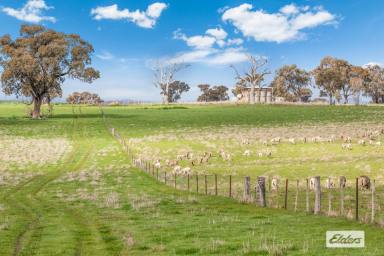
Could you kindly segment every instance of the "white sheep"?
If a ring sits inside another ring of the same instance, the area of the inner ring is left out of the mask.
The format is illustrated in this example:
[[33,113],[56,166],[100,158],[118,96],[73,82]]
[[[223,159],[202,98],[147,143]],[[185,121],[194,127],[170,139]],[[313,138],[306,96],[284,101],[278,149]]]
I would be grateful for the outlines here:
[[352,144],[350,143],[345,143],[343,144],[342,145],[342,149],[351,150],[352,150]]
[[360,139],[359,141],[358,139],[358,144],[360,145],[364,145],[362,146],[366,145],[366,143],[364,139]]
[[243,154],[243,156],[245,156],[249,157],[251,155],[251,151],[249,150],[245,150]]

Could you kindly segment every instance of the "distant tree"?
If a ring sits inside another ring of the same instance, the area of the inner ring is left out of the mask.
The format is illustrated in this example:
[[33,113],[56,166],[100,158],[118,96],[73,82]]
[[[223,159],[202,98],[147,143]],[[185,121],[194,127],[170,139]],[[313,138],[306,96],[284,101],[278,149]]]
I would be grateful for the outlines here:
[[189,85],[187,83],[179,81],[173,81],[169,86],[168,102],[173,103],[173,102],[177,102],[181,97],[181,96],[184,92],[188,92],[190,89]]
[[333,98],[336,97],[343,83],[343,78],[339,71],[336,67],[336,59],[330,57],[326,57],[321,60],[321,64],[312,71],[317,85],[320,90],[320,94],[323,96],[328,96],[330,104],[333,104]]
[[352,65],[345,60],[335,58],[331,57],[325,57],[317,68],[313,72],[315,79],[317,85],[322,92],[322,94],[330,97],[330,103],[332,103],[333,96],[339,103],[343,99],[346,105],[349,101],[349,97],[353,95],[358,96],[363,88],[363,81],[366,76],[366,72],[360,67]]
[[[251,104],[255,104],[255,91],[256,87],[261,88],[266,75],[270,74],[269,70],[263,69],[265,70],[259,70],[262,69],[269,62],[266,58],[258,56],[257,57],[250,55],[248,55],[248,59],[250,64],[248,71],[247,71],[243,73],[245,74],[241,75],[234,66],[231,66],[234,70],[236,74],[236,78],[238,86],[239,85],[246,86],[250,86],[251,88],[250,95],[251,93],[250,102]],[[258,101],[260,102],[260,98],[259,99]],[[261,97],[260,93],[259,97]]]
[[273,89],[274,95],[279,97],[283,97],[292,101],[299,101],[308,100],[307,97],[312,94],[310,89],[309,89],[311,81],[311,77],[310,73],[298,68],[296,65],[285,65],[277,71],[274,79],[271,85]]
[[66,98],[67,103],[76,105],[79,104],[97,105],[103,102],[103,101],[98,94],[92,93],[86,91],[84,92],[73,92],[72,94],[68,95],[67,100]]
[[13,94],[17,96],[21,95],[31,97],[34,105],[32,114],[32,118],[36,119],[41,117],[41,105],[43,101],[48,95],[61,94],[61,87],[66,78],[78,79],[90,83],[101,76],[99,72],[89,66],[91,63],[91,56],[94,51],[92,45],[81,39],[79,35],[61,33],[44,27],[39,25],[23,25],[20,30],[20,37],[14,40],[8,35],[3,36],[0,40],[0,65],[3,69],[1,79],[3,92],[8,95]]
[[365,94],[371,97],[373,102],[377,104],[381,102],[384,103],[384,69],[378,65],[372,65],[374,66],[369,66],[364,69],[368,72],[366,79],[364,80],[363,87]]
[[202,93],[198,98],[197,101],[200,102],[208,102],[221,101],[225,101],[229,100],[228,92],[228,88],[227,87],[222,85],[210,87],[210,85],[206,84],[200,84],[202,85],[198,85]]
[[155,86],[161,90],[160,94],[162,95],[163,99],[163,104],[168,104],[172,98],[170,95],[171,90],[170,85],[175,82],[175,75],[183,69],[188,67],[190,65],[188,65],[184,63],[177,63],[161,62],[159,61],[154,64],[153,68],[154,74],[154,82]]
[[247,87],[242,84],[236,84],[235,88],[234,88],[231,90],[233,95],[237,98],[240,98],[242,95],[242,91]]

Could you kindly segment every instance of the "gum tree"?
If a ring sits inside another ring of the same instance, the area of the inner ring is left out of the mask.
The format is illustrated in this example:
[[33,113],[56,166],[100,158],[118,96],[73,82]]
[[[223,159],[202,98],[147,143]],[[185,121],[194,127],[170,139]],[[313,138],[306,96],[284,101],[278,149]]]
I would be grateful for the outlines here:
[[91,67],[91,57],[94,51],[93,46],[75,34],[66,34],[49,29],[39,25],[22,25],[20,31],[20,37],[13,39],[7,34],[0,38],[0,64],[3,69],[1,76],[2,91],[8,95],[24,96],[31,97],[33,104],[32,118],[37,119],[41,117],[41,106],[44,100],[55,94],[61,95],[62,91],[62,85],[66,78],[77,79],[89,83],[100,77],[99,72]]

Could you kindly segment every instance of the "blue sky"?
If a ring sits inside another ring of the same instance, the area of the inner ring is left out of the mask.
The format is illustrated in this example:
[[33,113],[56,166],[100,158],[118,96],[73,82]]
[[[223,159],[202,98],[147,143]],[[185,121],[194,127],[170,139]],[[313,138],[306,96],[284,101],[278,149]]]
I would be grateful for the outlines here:
[[[199,93],[196,85],[203,83],[233,87],[235,82],[233,72],[229,67],[232,63],[240,69],[246,68],[245,53],[267,56],[269,61],[268,68],[272,71],[285,64],[295,64],[307,70],[314,68],[322,57],[329,55],[346,59],[356,65],[363,65],[370,62],[384,63],[384,34],[381,29],[384,24],[384,0],[302,0],[298,1],[256,0],[154,0],[133,0],[129,1],[115,0],[82,1],[70,0],[65,1],[45,0],[0,0],[0,35],[7,34],[17,36],[20,25],[27,23],[39,23],[63,32],[79,34],[95,46],[94,66],[101,71],[102,78],[90,85],[75,81],[67,80],[64,86],[64,95],[76,91],[88,90],[98,93],[105,99],[129,99],[160,101],[159,91],[152,84],[153,76],[150,67],[154,60],[182,60],[192,65],[178,74],[176,78],[188,82],[193,89],[181,99],[187,101],[196,99]],[[0,98],[10,98],[0,94]]]

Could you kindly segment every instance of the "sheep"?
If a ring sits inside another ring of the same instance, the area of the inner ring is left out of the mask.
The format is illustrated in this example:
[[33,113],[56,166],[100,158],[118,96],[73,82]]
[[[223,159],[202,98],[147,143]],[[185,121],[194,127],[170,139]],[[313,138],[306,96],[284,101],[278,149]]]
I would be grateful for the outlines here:
[[281,142],[281,138],[279,137],[278,137],[271,139],[270,143],[271,142],[273,144],[277,144]]
[[250,143],[248,139],[243,139],[242,142],[243,145],[249,145]]
[[361,190],[368,190],[370,189],[371,185],[369,177],[365,176],[360,176],[358,179],[359,187],[360,185]]
[[328,189],[330,189],[335,188],[335,184],[333,180],[331,178],[327,178],[326,181],[325,187]]
[[358,139],[358,144],[364,146],[366,145],[366,143],[364,139],[360,139],[359,141]]
[[177,174],[180,173],[181,169],[181,167],[177,165],[178,166],[175,166],[173,170],[173,174]]
[[344,142],[347,143],[351,143],[352,141],[351,137],[347,136],[346,138],[345,136]]
[[295,138],[289,138],[288,141],[289,143],[294,144],[295,144]]
[[310,190],[314,190],[315,188],[315,178],[313,177],[309,179],[309,188]]
[[156,161],[154,165],[155,168],[160,169],[161,168],[161,164],[159,159],[157,160]]
[[263,153],[262,152],[258,152],[258,157],[263,157]]
[[245,153],[244,151],[243,156],[245,156],[249,157],[251,155],[251,151],[249,150],[245,150]]
[[379,142],[378,140],[375,144],[376,146],[380,146],[381,144],[380,140]]
[[262,140],[261,143],[263,146],[268,146],[268,142],[266,140]]
[[181,174],[184,175],[189,175],[191,172],[191,168],[190,167],[186,167],[182,169],[181,170]]
[[279,188],[280,179],[277,177],[273,177],[271,183],[271,188],[273,191],[277,191]]
[[184,159],[184,155],[177,155],[176,159],[180,161]]
[[346,144],[342,144],[342,149],[352,150],[352,146],[351,143],[344,143]]

